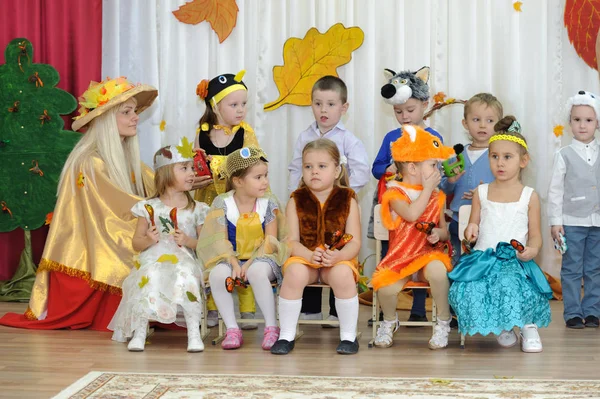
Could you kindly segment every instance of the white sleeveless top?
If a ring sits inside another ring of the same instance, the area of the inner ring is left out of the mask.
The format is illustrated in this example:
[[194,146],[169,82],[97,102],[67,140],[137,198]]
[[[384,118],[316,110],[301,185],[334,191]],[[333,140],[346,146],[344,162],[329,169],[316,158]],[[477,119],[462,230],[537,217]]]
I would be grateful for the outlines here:
[[488,248],[495,248],[499,242],[510,242],[511,239],[516,239],[524,245],[526,245],[528,236],[528,218],[529,202],[534,189],[525,185],[518,202],[503,203],[488,201],[488,184],[483,184],[478,187],[478,191],[481,207],[479,230],[479,236],[474,249],[479,250],[485,250]]

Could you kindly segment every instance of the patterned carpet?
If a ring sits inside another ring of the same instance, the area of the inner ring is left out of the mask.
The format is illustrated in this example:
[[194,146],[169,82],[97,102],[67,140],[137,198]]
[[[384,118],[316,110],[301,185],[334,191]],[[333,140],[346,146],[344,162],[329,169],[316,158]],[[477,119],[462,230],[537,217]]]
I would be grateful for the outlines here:
[[146,399],[219,398],[289,399],[294,398],[328,399],[341,398],[427,398],[444,399],[448,398],[549,399],[580,398],[600,398],[600,381],[494,379],[496,380],[370,378],[312,377],[257,375],[211,375],[189,374],[146,374],[99,372],[91,372],[56,396],[56,398],[142,398]]

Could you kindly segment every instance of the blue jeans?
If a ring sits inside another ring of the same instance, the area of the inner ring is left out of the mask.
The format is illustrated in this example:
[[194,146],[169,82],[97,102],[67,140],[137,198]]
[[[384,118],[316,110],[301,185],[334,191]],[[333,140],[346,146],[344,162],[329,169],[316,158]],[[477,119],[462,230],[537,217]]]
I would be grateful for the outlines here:
[[[415,314],[419,316],[426,316],[426,311],[425,304],[426,300],[427,290],[421,289],[413,289],[413,303],[411,311],[411,314]],[[387,253],[389,246],[389,241],[385,241],[381,240],[381,259],[383,259]]]
[[458,229],[458,222],[455,220],[453,218],[449,225],[450,240],[453,248],[453,253],[451,258],[451,262],[453,266],[457,263],[461,255],[461,242],[459,238]]
[[[588,316],[600,317],[600,227],[564,226],[565,236],[568,248],[562,259],[561,279],[564,307],[564,321],[575,317],[584,318]],[[581,283],[583,277],[584,290],[583,299],[581,295]]]

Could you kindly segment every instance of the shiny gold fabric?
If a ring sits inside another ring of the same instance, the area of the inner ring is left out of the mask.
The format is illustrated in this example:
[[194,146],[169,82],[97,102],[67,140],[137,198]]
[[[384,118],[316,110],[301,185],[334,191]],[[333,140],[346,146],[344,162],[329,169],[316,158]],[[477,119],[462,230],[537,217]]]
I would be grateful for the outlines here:
[[[120,293],[121,284],[133,266],[133,257],[135,253],[132,247],[132,240],[137,221],[130,211],[131,207],[142,198],[123,192],[110,181],[104,162],[100,157],[94,156],[91,163],[92,168],[83,170],[79,177],[74,177],[83,184],[73,184],[71,175],[67,173],[60,190],[51,225],[29,303],[31,312],[27,313],[38,318],[46,311],[49,285],[49,271],[57,271],[85,280],[94,289]],[[148,197],[154,193],[153,171],[143,164],[143,181]]]
[[[232,257],[243,259],[233,249],[232,245],[228,239],[227,224],[226,216],[224,210],[223,202],[220,198],[214,202],[206,218],[199,237],[196,250],[198,257],[202,264],[204,272],[204,277],[207,279],[212,268],[222,261],[229,262]],[[276,198],[270,194],[265,194],[271,196],[271,200],[278,203],[279,209],[276,210],[277,238],[267,234],[262,242],[253,241],[255,245],[250,255],[247,259],[249,263],[258,258],[266,257],[281,265],[287,260],[291,252],[291,248],[286,240],[287,232],[284,214],[281,207]]]
[[[213,183],[201,189],[196,190],[194,197],[195,200],[206,203],[210,206],[216,197],[221,194],[225,193],[226,189],[226,180],[220,177],[218,172],[221,164],[225,162],[226,156],[218,155],[211,155],[212,158],[210,167],[211,169],[213,179]],[[249,129],[244,129],[244,141],[243,146],[246,147],[252,146],[260,148],[256,137],[253,130]]]

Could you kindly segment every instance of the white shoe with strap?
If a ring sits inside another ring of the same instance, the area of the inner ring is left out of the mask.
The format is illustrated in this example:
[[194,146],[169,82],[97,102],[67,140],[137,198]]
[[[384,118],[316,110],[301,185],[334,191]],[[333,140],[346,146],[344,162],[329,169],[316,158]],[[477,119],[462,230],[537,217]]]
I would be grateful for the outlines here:
[[522,328],[520,333],[521,339],[521,348],[523,352],[530,353],[537,353],[542,352],[543,348],[540,336],[539,335],[537,327],[535,324],[527,324]]
[[448,345],[448,336],[451,330],[450,323],[452,318],[445,321],[438,319],[436,324],[434,327],[433,335],[429,341],[429,348],[433,350],[446,348]]
[[399,327],[397,315],[395,321],[387,321],[385,320],[381,322],[377,330],[377,334],[374,342],[374,346],[381,348],[387,348],[393,346],[393,334],[397,331]]
[[139,352],[144,351],[147,334],[147,327],[143,328],[140,328],[134,331],[134,334],[128,345],[128,350],[134,352]]
[[510,330],[506,331],[502,331],[497,337],[497,341],[499,345],[505,348],[509,348],[514,346],[518,341],[518,339],[513,329]]

